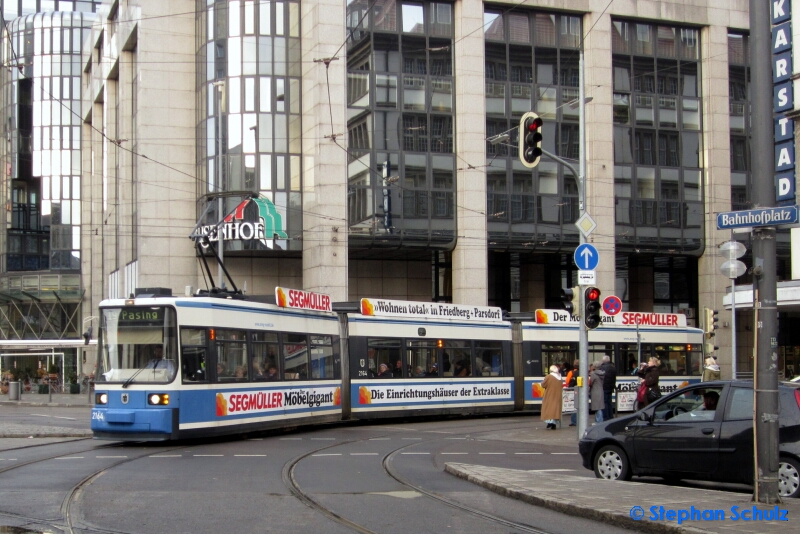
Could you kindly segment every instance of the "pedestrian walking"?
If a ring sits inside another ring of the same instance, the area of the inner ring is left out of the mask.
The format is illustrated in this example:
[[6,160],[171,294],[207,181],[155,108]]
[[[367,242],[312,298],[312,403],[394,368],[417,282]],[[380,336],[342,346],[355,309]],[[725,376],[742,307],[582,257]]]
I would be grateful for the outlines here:
[[598,423],[604,421],[604,391],[605,371],[601,370],[602,362],[598,361],[592,364],[590,368],[589,382],[590,392],[590,414],[595,413],[595,421]]
[[651,357],[647,365],[643,364],[637,374],[642,380],[637,397],[638,409],[642,409],[660,398],[661,394],[659,384],[659,370],[660,360],[656,357]]
[[546,429],[556,429],[556,422],[560,421],[562,413],[563,392],[562,385],[562,378],[557,365],[550,366],[550,372],[545,378],[541,385],[545,392],[543,396],[541,412],[541,418],[547,425]]
[[604,372],[603,384],[602,388],[603,392],[604,407],[603,420],[611,420],[614,416],[614,409],[612,399],[613,394],[616,388],[617,374],[617,370],[609,355],[603,355],[601,368]]

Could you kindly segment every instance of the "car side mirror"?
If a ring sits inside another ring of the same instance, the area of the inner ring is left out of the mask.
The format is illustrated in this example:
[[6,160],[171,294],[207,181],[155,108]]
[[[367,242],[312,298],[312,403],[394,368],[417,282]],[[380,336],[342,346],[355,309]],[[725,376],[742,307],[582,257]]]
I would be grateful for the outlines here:
[[643,421],[648,423],[652,423],[651,416],[646,412],[644,411],[639,413],[638,418],[639,421]]

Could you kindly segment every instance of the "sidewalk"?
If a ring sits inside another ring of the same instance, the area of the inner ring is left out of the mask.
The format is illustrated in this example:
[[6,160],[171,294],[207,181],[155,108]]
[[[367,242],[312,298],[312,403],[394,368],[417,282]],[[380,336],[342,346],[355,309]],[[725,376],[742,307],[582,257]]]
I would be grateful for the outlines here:
[[32,423],[24,424],[5,422],[0,427],[0,450],[7,450],[36,445],[92,437],[92,432],[88,427],[89,411],[93,403],[89,403],[88,394],[53,394],[51,402],[47,394],[23,393],[20,401],[8,401],[8,395],[0,395],[0,411],[7,406],[51,407],[62,408],[85,408],[87,424],[85,428],[79,428]]
[[[800,499],[787,499],[777,508],[787,511],[788,521],[771,521],[749,520],[739,516],[735,521],[733,507],[738,507],[737,514],[746,511],[747,518],[753,515],[753,503],[749,494],[643,482],[618,482],[554,472],[516,470],[457,463],[445,463],[445,471],[502,495],[575,516],[617,525],[639,531],[663,533],[702,533],[719,532],[746,533],[797,532],[800,515]],[[568,426],[554,432],[544,431],[537,425],[529,429],[483,435],[486,439],[571,445],[577,450],[577,430]],[[695,520],[685,520],[679,525],[677,519],[670,521],[666,519],[666,511],[671,510],[692,512],[692,506],[696,511]],[[641,507],[642,518],[636,521],[632,518],[636,506]],[[774,506],[759,505],[757,509],[773,514]],[[707,511],[706,518],[716,514],[717,520],[703,520],[702,511]],[[660,507],[664,509],[664,519],[659,519]]]
[[75,394],[52,394],[52,401],[47,394],[42,394],[26,392],[21,395],[19,401],[10,401],[8,394],[4,395],[0,395],[0,405],[27,406],[46,406],[55,407],[62,406],[75,407],[84,406],[88,407],[93,405],[93,397],[91,403],[87,393]]

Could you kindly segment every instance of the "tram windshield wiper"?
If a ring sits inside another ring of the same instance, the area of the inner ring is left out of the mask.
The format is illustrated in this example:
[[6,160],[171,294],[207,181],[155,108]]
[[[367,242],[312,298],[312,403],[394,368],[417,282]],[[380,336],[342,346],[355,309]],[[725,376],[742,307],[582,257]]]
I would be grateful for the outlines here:
[[147,368],[146,366],[153,361],[154,360],[150,360],[146,365],[145,367],[138,369],[132,376],[123,383],[122,388],[126,388],[131,384],[132,384],[137,376],[143,371]]

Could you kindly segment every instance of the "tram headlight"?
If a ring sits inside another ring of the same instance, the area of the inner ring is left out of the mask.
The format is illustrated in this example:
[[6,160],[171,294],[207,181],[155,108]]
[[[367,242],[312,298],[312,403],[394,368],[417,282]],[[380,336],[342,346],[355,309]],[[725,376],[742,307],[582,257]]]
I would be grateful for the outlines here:
[[95,398],[95,404],[98,405],[106,405],[108,402],[108,394],[106,393],[96,393]]
[[157,394],[155,393],[148,396],[148,404],[153,405],[169,405],[169,394]]

